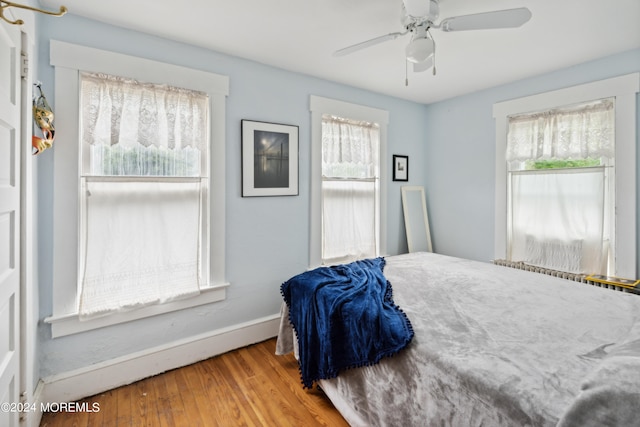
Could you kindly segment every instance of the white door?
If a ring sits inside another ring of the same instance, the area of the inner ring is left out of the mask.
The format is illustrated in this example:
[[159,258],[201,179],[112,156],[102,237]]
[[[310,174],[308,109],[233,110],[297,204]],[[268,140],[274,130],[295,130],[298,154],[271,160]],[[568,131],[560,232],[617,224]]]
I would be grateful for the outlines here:
[[21,151],[20,120],[20,90],[21,34],[18,28],[0,21],[0,406],[0,426],[17,427],[19,422],[19,414],[15,409],[19,408],[20,350],[20,298],[19,294],[20,284],[20,158]]

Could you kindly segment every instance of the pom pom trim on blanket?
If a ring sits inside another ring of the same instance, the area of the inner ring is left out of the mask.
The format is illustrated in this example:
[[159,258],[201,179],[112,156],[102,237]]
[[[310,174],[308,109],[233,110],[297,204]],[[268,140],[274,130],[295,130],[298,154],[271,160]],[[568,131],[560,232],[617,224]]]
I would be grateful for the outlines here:
[[376,364],[383,358],[395,355],[410,343],[414,335],[413,328],[406,314],[394,303],[391,283],[385,277],[383,272],[386,261],[380,257],[335,266],[321,267],[295,276],[282,284],[281,293],[289,309],[289,319],[298,338],[299,350],[299,365],[303,387],[311,388],[316,380],[334,378],[343,370]]

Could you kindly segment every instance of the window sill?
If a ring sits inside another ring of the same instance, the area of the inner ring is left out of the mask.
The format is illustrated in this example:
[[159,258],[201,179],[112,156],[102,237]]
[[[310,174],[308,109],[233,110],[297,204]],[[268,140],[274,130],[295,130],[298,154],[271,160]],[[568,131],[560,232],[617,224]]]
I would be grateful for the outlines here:
[[52,334],[52,338],[56,338],[100,328],[166,313],[220,301],[226,299],[226,288],[230,285],[226,283],[202,290],[200,294],[192,298],[170,302],[165,304],[153,305],[130,311],[97,318],[88,320],[80,320],[77,313],[57,316],[55,315],[44,319],[44,322],[51,325]]

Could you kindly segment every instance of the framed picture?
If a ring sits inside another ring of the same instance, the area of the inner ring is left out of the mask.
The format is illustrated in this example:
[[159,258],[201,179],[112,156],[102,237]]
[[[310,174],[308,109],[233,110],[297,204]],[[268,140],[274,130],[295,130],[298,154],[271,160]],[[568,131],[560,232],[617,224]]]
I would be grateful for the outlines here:
[[247,120],[241,120],[242,138],[242,197],[265,196],[281,196],[298,195],[299,139],[298,126],[271,123]]
[[408,156],[400,155],[393,155],[393,181],[408,181]]

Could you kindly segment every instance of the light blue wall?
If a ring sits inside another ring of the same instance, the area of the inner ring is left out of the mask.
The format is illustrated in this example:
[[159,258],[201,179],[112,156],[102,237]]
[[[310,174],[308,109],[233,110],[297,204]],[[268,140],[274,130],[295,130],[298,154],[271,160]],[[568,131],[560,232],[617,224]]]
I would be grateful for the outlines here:
[[[494,103],[640,71],[640,50],[634,50],[606,58],[494,88],[429,105],[426,113],[427,131],[427,152],[425,160],[426,179],[425,183],[435,252],[489,262],[494,257],[495,129],[493,110]],[[638,108],[638,119],[636,123],[640,123],[640,108]],[[640,195],[636,195],[639,202]]]
[[[230,94],[227,100],[226,143],[227,278],[232,284],[223,302],[52,340],[49,325],[41,323],[39,330],[41,376],[45,377],[194,335],[278,313],[280,306],[279,286],[284,280],[308,268],[310,136],[309,95],[318,95],[390,111],[388,158],[384,160],[391,166],[391,154],[410,155],[410,185],[427,182],[425,170],[419,166],[426,155],[426,106],[389,97],[274,68],[261,64],[68,15],[61,19],[41,20],[39,46],[39,78],[55,110],[55,100],[53,94],[54,70],[49,65],[49,40],[54,39],[209,71],[230,76]],[[295,197],[241,198],[240,153],[240,119],[249,119],[298,125],[300,132],[300,195]],[[53,151],[49,150],[38,156],[40,300],[40,320],[52,314],[52,209],[56,188],[53,178]],[[406,251],[400,199],[400,183],[388,181],[388,255]]]
[[[224,302],[53,340],[48,325],[40,324],[39,332],[41,377],[45,377],[183,338],[277,313],[280,305],[279,284],[289,277],[308,268],[310,133],[309,95],[317,95],[388,110],[390,114],[388,160],[390,166],[392,154],[410,155],[410,185],[425,185],[434,247],[436,252],[485,261],[493,258],[494,236],[494,191],[495,131],[492,110],[494,103],[640,70],[640,50],[633,51],[476,93],[425,106],[286,71],[195,47],[68,15],[63,19],[40,20],[38,77],[55,109],[53,90],[54,73],[49,64],[49,39],[55,39],[210,71],[230,76],[230,94],[227,100],[227,160],[226,210],[227,278],[232,284]],[[250,119],[298,125],[300,129],[300,195],[295,197],[245,198],[240,197],[240,119]],[[38,210],[40,298],[40,320],[52,314],[52,204],[56,189],[53,180],[53,152],[49,150],[38,156]],[[400,183],[388,181],[388,255],[406,252],[400,197]]]

